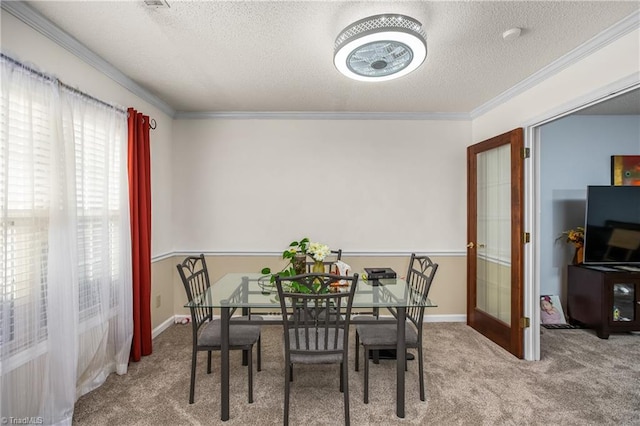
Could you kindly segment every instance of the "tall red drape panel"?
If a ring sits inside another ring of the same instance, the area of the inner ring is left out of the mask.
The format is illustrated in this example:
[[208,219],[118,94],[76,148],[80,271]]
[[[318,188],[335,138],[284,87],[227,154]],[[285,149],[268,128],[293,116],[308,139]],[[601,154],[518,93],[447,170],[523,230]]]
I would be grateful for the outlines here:
[[151,302],[151,197],[150,174],[149,123],[149,117],[138,112],[132,108],[128,108],[128,165],[132,243],[133,320],[133,338],[130,359],[138,362],[142,356],[150,355],[152,351]]

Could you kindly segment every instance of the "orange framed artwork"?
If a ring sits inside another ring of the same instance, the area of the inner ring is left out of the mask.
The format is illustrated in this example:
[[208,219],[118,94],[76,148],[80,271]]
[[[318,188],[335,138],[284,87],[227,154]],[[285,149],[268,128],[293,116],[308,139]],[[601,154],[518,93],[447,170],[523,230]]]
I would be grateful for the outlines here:
[[615,155],[611,157],[611,184],[617,186],[640,186],[640,155]]

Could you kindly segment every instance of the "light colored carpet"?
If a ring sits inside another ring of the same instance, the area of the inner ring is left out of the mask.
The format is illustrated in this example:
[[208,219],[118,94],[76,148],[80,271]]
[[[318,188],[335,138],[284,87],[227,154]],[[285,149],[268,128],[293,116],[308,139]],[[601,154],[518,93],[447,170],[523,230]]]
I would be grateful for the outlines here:
[[[370,364],[370,404],[363,404],[363,373],[353,371],[354,351],[350,351],[349,376],[352,425],[419,424],[444,425],[640,425],[640,334],[614,334],[607,340],[600,339],[590,330],[543,330],[541,361],[533,362],[518,360],[463,323],[425,323],[425,371],[427,402],[419,401],[417,361],[410,361],[406,378],[406,419],[399,419],[395,414],[395,361],[381,361],[380,365]],[[206,353],[199,355],[194,405],[188,403],[191,344],[191,325],[173,325],[155,339],[153,354],[130,366],[129,373],[122,376],[111,374],[103,386],[79,399],[75,407],[73,424],[78,425],[272,425],[282,424],[283,384],[282,326],[271,325],[263,327],[262,372],[254,372],[254,404],[247,404],[247,373],[241,362],[241,351],[231,351],[231,419],[227,422],[220,422],[219,387],[219,353],[213,352],[213,374],[206,375]],[[343,423],[343,400],[338,388],[338,366],[296,366],[292,388],[290,425],[334,425]]]

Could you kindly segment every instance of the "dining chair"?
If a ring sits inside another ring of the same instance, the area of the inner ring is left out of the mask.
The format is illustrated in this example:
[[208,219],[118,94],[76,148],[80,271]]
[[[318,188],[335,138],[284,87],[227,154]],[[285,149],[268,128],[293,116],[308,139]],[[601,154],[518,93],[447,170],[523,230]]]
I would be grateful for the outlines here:
[[[204,254],[197,256],[188,256],[177,267],[180,276],[185,288],[190,306],[192,329],[192,355],[189,403],[194,404],[194,398],[197,355],[199,351],[207,351],[207,374],[211,374],[211,361],[212,351],[221,350],[221,332],[220,319],[213,319],[213,308],[198,306],[197,302],[203,298],[210,287],[210,282]],[[253,403],[253,368],[252,353],[253,345],[257,343],[257,370],[261,371],[260,325],[246,324],[247,316],[231,318],[229,330],[229,350],[244,350],[248,355],[248,402]],[[260,316],[250,315],[250,320],[262,320]]]
[[[418,353],[418,360],[420,395],[421,401],[425,401],[423,358],[422,343],[422,327],[425,307],[423,303],[427,300],[432,281],[439,266],[427,256],[417,256],[413,252],[410,259],[406,280],[409,285],[410,291],[409,298],[416,302],[415,306],[406,307],[406,320],[405,329],[406,347],[416,349]],[[355,324],[355,370],[359,372],[359,345],[362,344],[364,351],[364,403],[368,403],[369,397],[369,363],[370,351],[382,350],[386,349],[395,350],[397,343],[397,325],[390,323],[381,324]],[[354,324],[359,319],[354,318]]]
[[[346,364],[348,359],[348,338],[352,304],[359,275],[345,276],[322,273],[311,273],[287,277],[276,275],[275,280],[281,307],[284,331],[285,381],[284,416],[284,426],[289,424],[290,391],[294,364],[340,364],[340,390],[344,395],[344,417],[346,426],[350,424],[349,407],[348,371]],[[349,287],[332,287],[331,284],[345,279]],[[292,289],[291,283],[296,283],[296,292]],[[342,289],[335,292],[334,288]],[[302,288],[306,293],[299,292]]]
[[[324,270],[325,273],[335,273],[331,269],[331,267],[336,261],[341,260],[342,252],[342,248],[337,250],[331,250],[329,255],[323,260]],[[316,262],[312,261],[307,261],[306,264],[307,273],[312,273],[313,271],[312,269]]]

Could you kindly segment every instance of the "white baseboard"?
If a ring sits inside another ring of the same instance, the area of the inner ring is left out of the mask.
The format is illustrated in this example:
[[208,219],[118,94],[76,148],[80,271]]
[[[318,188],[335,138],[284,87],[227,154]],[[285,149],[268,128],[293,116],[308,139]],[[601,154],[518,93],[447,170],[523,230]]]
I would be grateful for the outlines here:
[[152,339],[154,339],[173,324],[180,322],[185,318],[190,318],[190,315],[176,315],[169,318],[158,326],[152,330]]
[[177,324],[177,323],[181,323],[183,319],[189,319],[189,321],[191,320],[191,316],[189,315],[175,315],[173,318],[173,322]]

